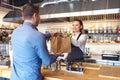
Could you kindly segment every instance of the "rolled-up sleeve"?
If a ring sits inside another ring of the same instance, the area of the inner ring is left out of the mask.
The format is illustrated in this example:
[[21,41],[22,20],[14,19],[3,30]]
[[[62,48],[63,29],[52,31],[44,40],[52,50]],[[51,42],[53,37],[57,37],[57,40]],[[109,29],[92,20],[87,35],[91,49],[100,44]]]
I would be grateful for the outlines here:
[[87,37],[87,35],[81,35],[80,39],[77,40],[73,38],[71,38],[71,41],[74,46],[79,47],[86,43]]

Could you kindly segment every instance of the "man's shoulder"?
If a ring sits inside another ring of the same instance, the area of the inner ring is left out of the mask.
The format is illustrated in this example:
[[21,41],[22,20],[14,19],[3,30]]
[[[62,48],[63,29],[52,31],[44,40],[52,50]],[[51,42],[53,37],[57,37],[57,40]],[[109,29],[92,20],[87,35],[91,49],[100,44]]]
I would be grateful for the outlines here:
[[35,32],[36,36],[44,36],[44,34],[42,32],[36,31]]
[[20,31],[21,26],[18,26],[18,27],[14,29],[12,34],[17,33],[19,31]]
[[32,34],[34,38],[38,40],[45,39],[45,35],[42,33],[38,31],[34,31],[36,32],[33,34]]

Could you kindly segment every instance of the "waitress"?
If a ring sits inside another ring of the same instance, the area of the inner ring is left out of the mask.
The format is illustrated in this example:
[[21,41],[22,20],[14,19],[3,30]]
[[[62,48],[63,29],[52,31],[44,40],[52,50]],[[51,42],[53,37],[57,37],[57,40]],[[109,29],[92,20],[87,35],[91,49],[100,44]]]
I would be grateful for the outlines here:
[[85,48],[86,40],[87,40],[87,36],[84,31],[83,26],[84,28],[83,23],[81,20],[74,20],[72,24],[73,28],[73,33],[71,39],[71,50],[72,48],[71,53],[68,54],[67,58],[67,62],[83,61],[84,61],[84,56],[83,58]]

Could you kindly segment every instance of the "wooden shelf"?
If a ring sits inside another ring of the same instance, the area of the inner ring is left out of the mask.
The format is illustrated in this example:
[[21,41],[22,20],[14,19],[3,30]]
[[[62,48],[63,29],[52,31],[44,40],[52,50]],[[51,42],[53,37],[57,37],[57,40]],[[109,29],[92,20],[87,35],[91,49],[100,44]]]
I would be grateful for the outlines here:
[[115,44],[119,45],[120,43],[113,42],[109,43],[105,43],[99,42],[87,42],[87,44],[97,44],[101,45],[106,44],[112,44],[112,45],[114,44],[117,45]]
[[15,30],[12,28],[0,28],[2,30]]

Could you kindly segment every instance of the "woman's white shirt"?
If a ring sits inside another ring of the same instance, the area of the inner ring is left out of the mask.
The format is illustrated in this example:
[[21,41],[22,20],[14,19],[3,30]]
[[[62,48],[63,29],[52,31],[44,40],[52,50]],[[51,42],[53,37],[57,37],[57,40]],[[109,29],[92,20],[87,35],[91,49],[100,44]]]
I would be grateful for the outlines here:
[[85,34],[81,34],[81,35],[77,41],[77,37],[78,37],[80,33],[76,33],[78,34],[73,34],[71,38],[71,41],[74,46],[79,47],[84,53],[85,49],[85,46],[87,38],[87,35]]

